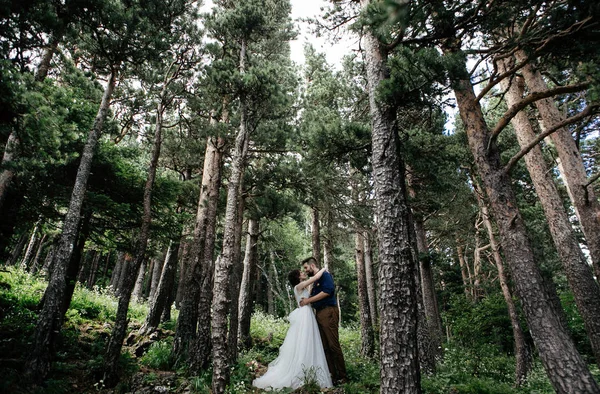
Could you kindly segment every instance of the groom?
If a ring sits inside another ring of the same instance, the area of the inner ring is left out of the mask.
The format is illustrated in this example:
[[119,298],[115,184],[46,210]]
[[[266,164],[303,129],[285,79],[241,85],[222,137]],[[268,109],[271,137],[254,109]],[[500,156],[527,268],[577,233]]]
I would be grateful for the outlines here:
[[[316,317],[327,362],[334,383],[335,385],[347,382],[347,376],[344,358],[339,341],[339,335],[338,331],[339,321],[339,312],[335,295],[335,288],[332,276],[329,272],[325,271],[320,279],[314,283],[309,298],[302,298],[300,302],[300,306],[311,304],[316,312]],[[310,257],[302,261],[304,271],[311,277],[315,275],[319,270],[315,257]]]

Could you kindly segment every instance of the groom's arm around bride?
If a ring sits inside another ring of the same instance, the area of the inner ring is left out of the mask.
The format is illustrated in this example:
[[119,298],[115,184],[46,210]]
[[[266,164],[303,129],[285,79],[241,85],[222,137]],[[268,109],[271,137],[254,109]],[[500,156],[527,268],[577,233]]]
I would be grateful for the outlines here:
[[[341,347],[339,341],[339,334],[338,330],[339,322],[339,311],[335,294],[335,287],[332,276],[329,272],[325,271],[320,278],[314,284],[309,298],[303,298],[299,304],[303,306],[311,304],[316,312],[316,318],[327,361],[328,366],[333,378],[334,384],[346,382],[347,378],[345,363]],[[313,276],[319,271],[316,260],[312,257],[304,260],[302,263],[304,270],[309,276]]]

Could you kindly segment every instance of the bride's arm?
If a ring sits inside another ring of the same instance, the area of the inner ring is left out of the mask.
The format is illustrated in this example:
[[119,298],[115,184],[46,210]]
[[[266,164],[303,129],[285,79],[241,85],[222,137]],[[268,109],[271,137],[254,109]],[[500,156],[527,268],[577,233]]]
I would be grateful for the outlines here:
[[298,290],[302,290],[311,284],[320,279],[322,275],[326,270],[326,268],[323,268],[317,272],[314,276],[296,285],[296,289]]

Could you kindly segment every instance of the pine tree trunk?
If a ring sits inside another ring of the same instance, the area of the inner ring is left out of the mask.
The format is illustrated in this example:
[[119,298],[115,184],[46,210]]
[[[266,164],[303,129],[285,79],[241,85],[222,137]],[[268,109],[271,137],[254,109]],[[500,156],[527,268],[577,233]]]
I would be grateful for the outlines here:
[[136,274],[136,278],[134,286],[132,291],[132,295],[133,299],[137,302],[142,302],[143,298],[143,289],[144,279],[146,275],[147,267],[147,259],[143,259]]
[[178,259],[179,242],[175,243],[171,241],[165,256],[164,265],[162,269],[156,291],[151,299],[149,310],[144,323],[139,331],[140,335],[144,335],[149,334],[157,328],[160,323],[163,312],[167,306],[168,300],[173,290]]
[[124,252],[118,251],[115,265],[113,269],[111,277],[109,286],[111,287],[114,294],[118,293],[118,288],[119,282],[124,264],[125,254]]
[[376,285],[374,277],[374,265],[373,263],[370,231],[365,231],[364,249],[365,267],[365,274],[367,290],[369,302],[369,309],[371,313],[371,316],[374,327],[378,326],[377,322],[378,320],[377,297]]
[[[211,139],[212,149],[211,157],[210,180],[209,184],[205,241],[200,263],[201,267],[201,278],[198,308],[197,336],[190,357],[190,371],[196,371],[204,370],[209,367],[212,350],[211,331],[214,267],[214,252],[216,239],[217,211],[221,184],[223,151],[225,144],[224,139],[220,138]],[[224,124],[229,122],[226,101],[221,119]]]
[[101,256],[101,255],[100,251],[95,250],[97,251],[94,251],[94,257],[93,257],[91,266],[86,285],[89,289],[92,289],[94,285],[96,280],[97,272],[99,269],[99,263]]
[[311,207],[311,229],[312,251],[312,255],[317,261],[320,265],[321,259],[321,254],[320,227],[319,210],[315,207]]
[[[200,193],[193,240],[188,252],[188,264],[182,264],[183,269],[188,269],[188,273],[182,278],[183,282],[179,284],[183,289],[173,348],[173,353],[178,358],[184,358],[189,356],[191,370],[198,371],[205,368],[206,360],[210,352],[210,330],[203,329],[198,326],[210,327],[210,304],[212,300],[212,279],[214,242],[216,229],[216,216],[221,178],[223,139],[212,137],[207,140],[204,159],[202,183]],[[187,352],[195,338],[199,340],[194,345],[193,351]],[[196,335],[197,330],[205,332],[202,337]]]
[[240,185],[240,194],[238,210],[238,220],[236,228],[236,235],[234,249],[233,265],[230,280],[230,307],[229,316],[228,339],[229,364],[234,365],[237,360],[238,353],[239,319],[239,300],[240,286],[244,267],[241,258],[241,243],[243,227],[243,214],[245,207],[245,197],[242,190],[243,186],[243,176]]
[[20,269],[25,271],[28,267],[30,261],[33,255],[34,250],[38,240],[39,220],[35,225],[32,231],[25,254],[20,264]]
[[45,378],[49,370],[52,350],[56,336],[62,325],[63,316],[62,312],[62,303],[66,286],[66,273],[76,241],[82,206],[95,149],[107,114],[111,97],[117,80],[117,69],[114,67],[102,98],[102,102],[91,129],[81,158],[68,210],[64,220],[62,232],[54,260],[51,277],[45,295],[46,301],[39,317],[34,336],[34,345],[25,367],[26,375],[31,382],[39,382]]
[[158,259],[154,259],[154,263],[152,271],[152,277],[150,283],[150,290],[148,298],[150,300],[154,299],[162,274],[163,264],[166,263],[166,259],[163,261]]
[[20,142],[16,131],[13,130],[9,135],[5,146],[0,167],[0,211],[2,208],[8,192],[8,189],[15,175],[15,169],[11,168],[11,164],[17,157]]
[[164,109],[163,103],[166,95],[167,83],[165,83],[159,98],[152,151],[148,170],[148,174],[144,189],[142,222],[139,234],[135,244],[133,264],[127,266],[126,272],[120,293],[115,323],[106,350],[103,367],[104,375],[104,382],[109,388],[117,384],[119,377],[119,362],[123,341],[125,337],[128,323],[127,314],[137,271],[143,273],[142,265],[147,259],[146,252],[152,219],[152,195],[162,144],[162,125]]
[[432,342],[434,357],[438,358],[442,356],[442,344],[443,332],[441,322],[441,316],[439,311],[431,263],[431,259],[427,242],[424,224],[421,216],[415,218],[414,224],[415,230],[416,241],[419,254],[419,266],[421,287],[424,307],[430,338]]
[[46,238],[47,240],[47,234],[43,234],[43,235],[39,242],[38,241],[38,246],[36,249],[35,257],[34,258],[31,265],[31,270],[30,270],[32,274],[36,274],[38,272],[39,268],[39,264],[43,250],[47,245]]
[[7,263],[7,265],[11,266],[16,265],[20,256],[22,253],[28,238],[26,234],[22,234],[19,238],[19,239],[15,246]]
[[531,365],[531,360],[529,348],[526,343],[525,336],[520,323],[516,308],[509,285],[508,277],[505,272],[504,265],[500,252],[500,247],[496,239],[491,222],[491,217],[486,204],[483,198],[483,191],[476,179],[472,178],[472,182],[482,217],[483,223],[486,229],[491,247],[493,258],[498,271],[498,277],[500,285],[507,307],[512,328],[515,345],[515,356],[516,360],[515,371],[515,386],[520,387],[525,380]]
[[[227,191],[227,203],[226,207],[223,239],[222,256],[215,264],[213,292],[213,309],[211,329],[213,364],[212,389],[214,394],[224,393],[229,380],[229,373],[227,339],[227,325],[228,321],[227,314],[229,310],[229,287],[231,271],[235,256],[235,239],[239,213],[238,210],[240,194],[240,187],[244,171],[249,141],[249,130],[247,126],[247,107],[246,98],[242,95],[240,99],[240,126],[236,138],[232,157],[231,170]],[[242,38],[240,53],[240,73],[244,75],[247,42]]]
[[[469,145],[482,180],[500,231],[505,254],[524,310],[528,325],[538,349],[540,357],[552,384],[558,393],[596,393],[600,392],[584,361],[578,353],[570,336],[563,328],[543,286],[543,279],[534,258],[533,253],[509,178],[501,165],[499,152],[486,123],[479,103],[476,98],[465,66],[463,79],[454,82],[454,91],[461,118],[465,127]],[[455,41],[448,41],[444,49],[445,54],[455,56],[461,51]]]
[[[600,288],[594,279],[593,274],[579,246],[551,173],[545,161],[540,147],[536,145],[525,157],[525,161],[536,191],[545,213],[552,237],[563,266],[570,287],[573,292],[576,303],[583,320],[598,365],[600,365]],[[519,112],[511,121],[521,148],[526,146],[536,137],[527,115],[523,112]],[[515,105],[523,96],[522,80],[518,78],[510,84],[505,80],[502,87],[506,91],[505,98],[509,107]],[[505,72],[510,66],[506,59],[503,64],[499,64],[499,72]]]
[[248,234],[246,244],[243,273],[240,287],[239,302],[239,342],[243,349],[250,349],[252,345],[250,331],[251,316],[253,311],[253,305],[254,295],[252,291],[253,287],[253,280],[256,275],[258,255],[259,220],[251,218],[248,221]]
[[463,284],[466,297],[469,299],[471,298],[471,292],[472,286],[471,281],[471,277],[469,274],[468,263],[465,256],[464,247],[458,242],[460,242],[457,238],[457,251]]
[[[323,265],[333,276],[335,273],[334,259],[333,248],[334,248],[332,235],[333,229],[333,222],[332,213],[330,208],[328,208],[325,215],[326,217],[326,233],[323,237]],[[339,302],[338,305],[339,308]]]
[[[564,127],[549,136],[557,151],[561,166],[561,175],[564,180],[587,242],[596,277],[600,279],[600,205],[592,185],[587,185],[588,179],[581,155],[568,127]],[[541,118],[540,123],[544,131],[565,120],[551,97],[534,102]],[[541,92],[549,90],[539,71],[530,63],[523,68],[523,76],[528,87],[531,92]],[[522,51],[517,51],[516,56],[519,61],[524,61],[528,56]]]
[[[412,256],[409,231],[409,223],[403,164],[399,154],[400,143],[395,127],[395,109],[378,100],[378,90],[380,83],[388,78],[387,55],[372,32],[366,31],[363,38],[368,85],[372,135],[372,162],[378,223],[380,332],[380,349],[381,393],[421,393],[417,335],[417,308],[415,274],[415,266]],[[363,9],[370,4],[370,0],[360,0]]]
[[365,272],[364,243],[364,237],[358,229],[355,232],[355,258],[357,274],[359,308],[360,314],[361,342],[361,354],[366,357],[372,357],[374,354],[374,336],[373,323],[369,306],[366,281]]

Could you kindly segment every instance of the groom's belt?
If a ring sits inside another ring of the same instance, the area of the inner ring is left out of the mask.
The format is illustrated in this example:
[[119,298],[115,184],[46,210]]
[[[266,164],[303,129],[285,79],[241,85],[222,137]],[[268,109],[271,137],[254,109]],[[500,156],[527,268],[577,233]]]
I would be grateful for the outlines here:
[[316,312],[318,312],[327,308],[332,307],[336,307],[336,305],[321,305],[319,306],[315,306],[314,308]]

